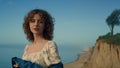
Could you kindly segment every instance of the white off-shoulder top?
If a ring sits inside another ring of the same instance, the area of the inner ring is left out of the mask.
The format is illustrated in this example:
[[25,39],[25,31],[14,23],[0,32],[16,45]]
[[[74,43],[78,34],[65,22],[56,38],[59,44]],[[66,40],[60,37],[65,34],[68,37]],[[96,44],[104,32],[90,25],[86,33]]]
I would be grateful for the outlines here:
[[45,68],[46,68],[52,64],[56,64],[60,62],[60,60],[61,62],[60,57],[58,53],[58,50],[56,44],[52,41],[48,41],[47,43],[41,51],[29,54],[26,52],[26,50],[29,45],[26,45],[25,50],[24,48],[24,52],[22,58],[24,60],[31,61],[31,62],[39,64]]

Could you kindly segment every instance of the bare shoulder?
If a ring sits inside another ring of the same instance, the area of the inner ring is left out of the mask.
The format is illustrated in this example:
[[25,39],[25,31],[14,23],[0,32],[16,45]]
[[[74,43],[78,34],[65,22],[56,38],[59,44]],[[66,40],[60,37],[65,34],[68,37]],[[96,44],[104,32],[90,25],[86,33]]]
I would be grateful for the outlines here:
[[49,40],[47,41],[49,45],[55,44],[55,42],[51,40]]
[[51,49],[51,47],[55,47],[56,49],[57,46],[55,41],[48,41],[48,45]]

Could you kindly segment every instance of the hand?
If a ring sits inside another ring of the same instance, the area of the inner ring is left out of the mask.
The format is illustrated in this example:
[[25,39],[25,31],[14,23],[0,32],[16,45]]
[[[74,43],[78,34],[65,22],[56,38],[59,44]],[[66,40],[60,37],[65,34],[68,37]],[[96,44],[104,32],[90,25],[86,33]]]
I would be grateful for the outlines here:
[[18,68],[19,66],[17,63],[13,65],[14,68]]

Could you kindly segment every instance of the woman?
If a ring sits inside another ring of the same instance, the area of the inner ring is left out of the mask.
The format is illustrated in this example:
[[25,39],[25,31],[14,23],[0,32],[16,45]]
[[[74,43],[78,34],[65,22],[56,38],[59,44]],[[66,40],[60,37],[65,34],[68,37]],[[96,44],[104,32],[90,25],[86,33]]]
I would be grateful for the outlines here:
[[[62,66],[61,60],[59,55],[57,51],[57,47],[54,41],[52,41],[53,37],[53,33],[54,27],[53,19],[50,14],[46,11],[41,9],[35,9],[31,11],[30,11],[26,17],[25,17],[23,25],[23,28],[28,40],[31,42],[30,44],[26,45],[22,59],[24,60],[31,61],[33,63],[34,63],[38,64],[44,68],[47,68],[51,66],[56,65],[60,63],[61,63]],[[19,64],[16,64],[13,66],[17,67],[18,66],[19,68]]]

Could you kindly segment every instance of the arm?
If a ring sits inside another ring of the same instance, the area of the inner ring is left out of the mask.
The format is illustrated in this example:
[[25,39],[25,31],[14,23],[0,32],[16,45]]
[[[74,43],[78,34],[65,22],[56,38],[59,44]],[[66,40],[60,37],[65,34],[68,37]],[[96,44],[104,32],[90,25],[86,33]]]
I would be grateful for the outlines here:
[[58,53],[58,50],[56,45],[53,41],[49,43],[48,46],[46,56],[45,61],[48,66],[55,64],[59,64],[57,63],[61,62],[60,57]]

